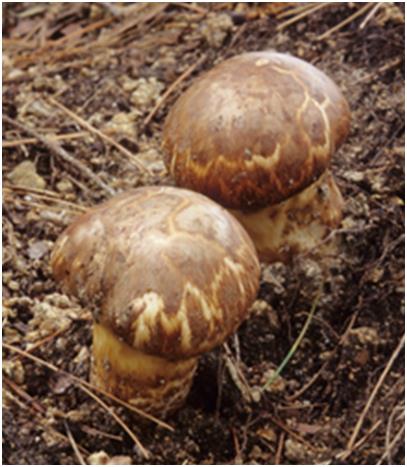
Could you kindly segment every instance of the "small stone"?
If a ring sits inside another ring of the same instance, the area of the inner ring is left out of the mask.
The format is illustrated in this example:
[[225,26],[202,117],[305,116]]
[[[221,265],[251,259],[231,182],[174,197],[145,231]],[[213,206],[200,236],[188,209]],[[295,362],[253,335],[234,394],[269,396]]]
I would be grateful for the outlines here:
[[7,285],[8,285],[9,289],[11,289],[13,291],[18,291],[20,288],[20,286],[18,282],[13,280],[10,280]]
[[31,161],[27,160],[17,165],[10,173],[8,177],[13,184],[33,189],[45,189],[46,183],[42,177],[37,174],[35,164]]
[[262,315],[272,311],[272,307],[264,300],[262,299],[258,299],[253,302],[253,303],[250,308],[250,311],[249,311],[251,315]]
[[286,458],[291,461],[298,463],[302,463],[307,458],[309,454],[307,449],[304,445],[299,442],[292,439],[293,438],[288,438],[285,443],[285,448],[284,453]]
[[132,460],[131,457],[127,456],[122,456],[118,455],[120,456],[114,456],[108,460],[107,465],[130,465],[132,464]]
[[56,186],[57,190],[61,193],[67,193],[72,192],[74,188],[72,182],[68,179],[62,179],[61,181],[56,184]]
[[147,78],[149,79],[141,78],[138,81],[137,86],[131,95],[130,102],[138,108],[146,108],[150,106],[155,104],[165,86],[154,77]]
[[109,457],[106,452],[102,451],[101,451],[90,454],[87,459],[89,464],[92,465],[106,465],[109,460]]
[[25,374],[24,368],[20,360],[4,360],[3,363],[3,370],[6,375],[16,383],[19,385],[24,384]]
[[250,391],[251,399],[252,397],[253,402],[257,403],[260,402],[262,393],[260,388],[256,387],[252,387]]
[[365,177],[365,174],[366,173],[353,170],[349,170],[344,172],[344,177],[348,180],[354,182],[359,182],[363,181]]
[[28,323],[30,330],[26,335],[27,342],[34,342],[39,338],[41,338],[61,330],[67,329],[77,313],[73,313],[68,309],[63,309],[52,304],[52,298],[45,297],[43,301],[35,301],[34,305],[30,308],[33,314],[33,318]]
[[264,390],[269,392],[276,393],[283,392],[286,388],[286,382],[280,375],[276,376],[275,377],[276,373],[274,369],[270,369],[264,373],[262,379],[262,384],[266,384],[269,380],[273,382]]
[[132,461],[131,457],[118,455],[118,456],[109,457],[107,453],[103,451],[99,451],[88,456],[88,463],[91,465],[131,465]]
[[360,326],[362,327],[355,328],[350,331],[349,335],[356,338],[360,344],[369,344],[378,345],[380,342],[380,338],[375,328],[366,326]]
[[224,13],[221,14],[209,13],[207,20],[202,24],[201,28],[201,32],[210,46],[215,48],[219,48],[222,46],[225,39],[228,34],[234,27],[233,21],[229,15]]
[[[136,135],[136,129],[135,122],[139,116],[139,112],[135,111],[135,112],[128,113],[122,112],[115,114],[111,120],[105,124],[104,129],[117,135],[124,136],[130,138],[134,138]],[[105,163],[103,158],[101,166]]]
[[66,415],[69,421],[76,423],[82,422],[88,415],[88,412],[85,410],[70,410]]
[[73,362],[79,366],[82,366],[89,358],[89,351],[88,347],[84,346],[83,346],[74,359]]
[[269,426],[265,426],[258,429],[256,433],[258,435],[265,439],[267,441],[274,443],[277,441],[277,435],[275,431],[270,427]]
[[30,259],[35,260],[42,258],[49,250],[49,247],[46,241],[39,241],[30,245],[28,249],[28,255]]

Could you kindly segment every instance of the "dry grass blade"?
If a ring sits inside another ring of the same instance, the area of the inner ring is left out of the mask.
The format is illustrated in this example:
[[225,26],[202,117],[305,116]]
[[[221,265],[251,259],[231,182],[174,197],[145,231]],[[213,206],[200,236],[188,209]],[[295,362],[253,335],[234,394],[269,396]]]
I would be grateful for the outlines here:
[[125,148],[119,143],[112,138],[101,131],[97,129],[90,124],[79,116],[51,97],[49,97],[49,101],[55,106],[61,110],[84,128],[100,137],[102,139],[117,149],[129,159],[129,161],[141,171],[147,173],[148,175],[152,175],[151,171],[146,167],[129,151]]
[[[361,438],[357,441],[353,447],[353,450],[357,449],[363,445],[377,429],[381,426],[382,422],[382,420],[377,420]],[[344,450],[344,452],[338,455],[337,458],[340,459],[344,459],[348,456],[348,452]]]
[[57,61],[92,51],[92,49],[97,48],[104,47],[102,43],[90,43],[83,46],[73,47],[67,48],[60,50],[49,51],[46,55],[43,51],[36,51],[29,55],[25,55],[15,58],[14,64],[20,68],[25,68],[36,62],[40,59],[47,58],[48,63]]
[[193,64],[184,71],[167,89],[150,112],[145,119],[143,124],[145,128],[151,121],[154,116],[158,110],[166,100],[182,82],[192,74],[194,70],[206,60],[206,55],[203,55]]
[[168,3],[164,2],[156,3],[140,2],[127,8],[124,14],[125,20],[119,23],[117,28],[112,30],[109,34],[103,37],[104,43],[111,46],[120,42],[133,40],[142,33],[147,23],[151,22],[167,8]]
[[277,369],[264,385],[261,389],[263,392],[275,382],[280,375],[289,361],[296,352],[304,337],[311,322],[313,316],[316,310],[321,294],[321,287],[314,301],[308,316],[297,338],[287,354]]
[[406,427],[405,426],[405,409],[404,404],[405,406],[404,399],[400,404],[395,406],[392,411],[390,415],[387,423],[385,441],[385,453],[383,459],[387,456],[387,461],[390,466],[394,463],[392,459],[391,454],[393,448],[391,438],[391,428],[396,417],[394,416],[399,412],[400,414],[398,419],[403,420],[402,428]]
[[86,177],[90,179],[104,191],[110,195],[114,195],[115,191],[100,179],[100,177],[93,173],[90,169],[70,155],[54,141],[52,141],[46,137],[40,134],[36,131],[19,122],[16,121],[5,115],[3,115],[3,119],[10,124],[31,135],[37,139],[51,151],[55,155],[59,157],[66,162],[70,164],[85,175]]
[[[38,143],[39,140],[36,138],[24,138],[26,139],[10,140],[2,140],[2,147],[5,148],[17,147],[21,145],[33,144]],[[70,133],[52,136],[49,137],[49,140],[54,141],[60,141],[78,139],[82,138],[89,134],[86,132],[77,132],[75,133]]]
[[384,381],[387,375],[399,354],[404,345],[405,341],[405,336],[404,334],[399,343],[390,358],[386,366],[380,376],[375,386],[372,391],[364,408],[361,413],[359,418],[356,424],[353,432],[348,442],[347,448],[349,455],[354,446],[357,437],[363,424],[365,418],[369,410],[371,405]]
[[330,5],[330,3],[324,3],[326,2],[322,3],[319,3],[316,5],[303,11],[297,15],[282,23],[277,26],[276,31],[280,31],[293,24],[297,22],[305,17]]
[[358,313],[354,313],[347,327],[338,344],[334,350],[331,354],[330,358],[326,360],[320,368],[303,387],[298,390],[297,392],[290,396],[286,397],[287,401],[291,402],[297,399],[312,386],[319,377],[323,372],[330,362],[332,358],[337,351],[346,339],[356,320],[357,314]]
[[77,456],[78,460],[81,465],[86,465],[86,463],[83,458],[72,434],[68,424],[66,420],[64,420],[64,423],[68,438],[76,456]]
[[90,389],[98,392],[132,411],[140,416],[149,420],[157,424],[157,425],[170,431],[174,431],[173,427],[157,418],[139,409],[109,393],[91,384],[84,380],[49,363],[44,360],[14,346],[3,342],[2,346],[10,351],[21,355],[37,363],[38,364],[47,368],[54,372],[66,375],[76,382]]
[[54,41],[48,41],[44,50],[48,50],[50,46],[51,47],[58,46],[65,43],[70,42],[72,46],[72,40],[76,38],[80,38],[87,33],[92,32],[108,25],[114,21],[114,18],[110,17],[111,18],[106,18],[96,22],[92,23],[85,27],[76,29],[71,33],[60,38]]
[[393,464],[391,463],[389,458],[393,449],[398,441],[402,438],[403,434],[405,431],[405,424],[404,422],[402,426],[394,437],[391,443],[386,447],[385,451],[379,460],[376,465],[381,465],[386,457],[389,459],[389,465]]
[[359,29],[364,29],[364,28],[367,24],[373,17],[383,4],[383,2],[380,2],[376,4],[374,8],[372,8],[372,9],[361,23],[359,27]]
[[277,19],[283,18],[301,13],[306,10],[313,8],[316,4],[317,6],[318,2],[308,2],[306,3],[298,6],[294,6],[290,7],[290,6],[284,10],[280,13],[279,12],[276,16]]
[[203,15],[207,14],[208,12],[206,9],[199,6],[194,3],[188,2],[171,2],[172,5],[184,8],[191,11],[202,14]]
[[58,194],[54,192],[50,192],[46,190],[32,189],[27,187],[16,185],[7,185],[3,186],[3,190],[10,192],[16,192],[28,195],[41,200],[49,201],[57,203],[65,206],[73,210],[77,210],[79,212],[86,212],[87,208],[71,202],[61,199]]
[[144,458],[148,459],[150,456],[149,452],[146,450],[137,437],[124,421],[115,413],[113,409],[106,404],[97,396],[92,392],[82,385],[79,385],[80,389],[82,390],[95,400],[97,403],[107,411],[131,438],[135,443],[139,449]]
[[375,4],[370,3],[368,2],[367,4],[363,6],[353,14],[351,15],[343,21],[339,23],[335,26],[324,33],[317,37],[318,40],[322,40],[325,39],[345,26],[350,23],[357,18],[365,13],[370,9],[374,7]]

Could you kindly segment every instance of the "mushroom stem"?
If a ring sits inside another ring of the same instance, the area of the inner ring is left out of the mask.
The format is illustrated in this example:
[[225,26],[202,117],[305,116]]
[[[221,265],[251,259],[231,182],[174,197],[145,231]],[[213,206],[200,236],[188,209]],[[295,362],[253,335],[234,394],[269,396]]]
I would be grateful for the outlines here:
[[97,386],[138,407],[152,414],[164,416],[180,407],[184,402],[188,394],[197,365],[198,359],[195,357],[183,360],[168,360],[160,357],[149,355],[134,349],[116,337],[110,329],[102,324],[94,323],[93,330],[93,343],[91,377],[91,382]]
[[[277,261],[288,262],[292,257],[301,252],[308,251],[319,245],[333,228],[337,227],[341,221],[344,201],[331,173],[327,170],[318,180],[302,191],[283,202],[254,211],[229,210],[241,223],[246,229],[255,245],[261,261],[272,262]],[[328,242],[324,247],[324,254],[328,254],[334,245]]]

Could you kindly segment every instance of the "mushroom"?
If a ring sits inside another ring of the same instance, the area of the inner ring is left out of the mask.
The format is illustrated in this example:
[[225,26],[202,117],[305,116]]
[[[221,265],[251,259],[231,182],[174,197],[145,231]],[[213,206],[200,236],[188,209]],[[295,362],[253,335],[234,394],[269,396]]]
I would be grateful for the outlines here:
[[199,355],[212,349],[232,334],[246,317],[259,287],[259,262],[252,241],[238,221],[223,208],[201,194],[173,187],[144,187],[117,196],[82,215],[60,235],[52,252],[51,263],[54,276],[62,285],[64,292],[77,297],[83,305],[91,310],[94,318],[91,381],[98,386],[146,411],[164,416],[182,405],[189,391]]
[[334,82],[311,64],[286,54],[265,51],[242,54],[220,63],[201,77],[179,98],[166,119],[163,136],[163,146],[166,164],[178,185],[203,193],[227,208],[241,221],[253,239],[261,259],[268,261],[289,261],[294,254],[312,249],[324,239],[331,229],[340,225],[343,199],[329,169],[330,159],[349,133],[350,113],[347,102]]

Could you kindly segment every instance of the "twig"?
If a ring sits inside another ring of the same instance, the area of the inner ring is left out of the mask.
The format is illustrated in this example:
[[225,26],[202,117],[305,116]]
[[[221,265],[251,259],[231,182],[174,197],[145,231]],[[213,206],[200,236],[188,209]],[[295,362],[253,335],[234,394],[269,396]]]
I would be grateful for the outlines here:
[[362,15],[371,8],[372,8],[373,4],[368,2],[365,5],[359,9],[353,14],[324,33],[318,36],[316,40],[321,40],[325,39],[345,26],[350,23],[355,19]]
[[224,371],[225,367],[224,363],[224,359],[219,359],[218,361],[217,376],[217,389],[218,387],[217,393],[215,413],[216,420],[219,420],[219,416],[222,398],[223,381],[224,377]]
[[[31,201],[27,201],[23,199],[21,199],[17,202],[22,205],[27,206],[31,208],[37,209],[41,212],[45,211],[43,210],[50,211],[55,211],[61,214],[61,207],[38,203]],[[76,216],[81,212],[76,209],[71,209],[65,206],[64,211],[64,212],[68,213],[73,216]]]
[[13,352],[21,355],[53,371],[70,377],[74,381],[95,391],[99,392],[105,396],[143,417],[170,431],[174,431],[173,427],[166,423],[136,407],[124,401],[104,390],[93,385],[82,379],[47,362],[46,361],[12,345],[3,342],[2,346]]
[[270,420],[276,425],[283,430],[288,434],[294,439],[295,439],[305,446],[310,450],[313,452],[317,452],[318,448],[312,444],[308,442],[302,437],[292,430],[280,420],[272,416],[269,416]]
[[277,449],[275,457],[275,461],[274,464],[276,465],[280,465],[281,461],[281,458],[284,445],[285,437],[286,436],[284,431],[282,431],[280,435]]
[[167,89],[164,93],[144,120],[143,125],[145,128],[149,124],[154,116],[158,110],[166,100],[174,91],[180,84],[183,81],[190,76],[197,67],[203,63],[206,59],[206,55],[202,55],[198,60],[184,71]]
[[277,369],[273,374],[263,386],[260,391],[264,392],[269,386],[271,386],[274,382],[279,376],[289,361],[295,353],[303,339],[310,324],[313,316],[318,305],[321,294],[321,290],[320,289],[313,303],[310,311],[306,321],[300,333],[294,343],[285,357]]
[[385,451],[379,460],[376,465],[381,465],[385,457],[389,456],[395,445],[399,440],[402,436],[404,431],[405,431],[405,424],[404,422],[400,429],[395,436],[392,441],[387,447]]
[[386,428],[385,441],[385,452],[387,452],[387,460],[389,465],[393,464],[391,457],[391,450],[390,446],[391,444],[390,440],[391,436],[391,427],[397,411],[402,412],[401,417],[401,418],[405,419],[405,412],[404,403],[403,406],[400,406],[396,405],[393,409],[389,417]]
[[225,350],[225,363],[230,375],[232,380],[240,391],[242,395],[244,400],[248,402],[252,402],[253,400],[252,392],[250,386],[245,377],[238,364],[233,361],[232,353],[228,345],[225,343],[223,346]]
[[152,175],[151,171],[129,151],[116,141],[108,135],[92,126],[92,125],[70,110],[62,104],[51,97],[47,98],[50,102],[61,110],[83,127],[89,131],[95,134],[105,141],[113,146],[117,149],[128,158],[130,162],[140,170],[148,174],[148,175]]
[[20,387],[11,380],[5,376],[3,374],[3,382],[5,382],[19,397],[23,399],[30,404],[33,409],[42,414],[46,414],[46,410],[35,400]]
[[86,465],[86,463],[83,458],[80,452],[73,436],[66,420],[64,420],[64,423],[68,438],[76,456],[77,456],[78,460],[81,465]]
[[276,29],[278,31],[280,31],[289,26],[297,22],[303,18],[317,11],[330,5],[330,3],[325,2],[323,3],[319,3],[311,8],[309,8],[295,16],[284,22],[278,25]]
[[[47,343],[53,340],[57,337],[61,335],[69,330],[71,326],[71,322],[69,325],[64,328],[59,329],[53,333],[33,343],[29,346],[26,351],[29,353],[31,353],[35,350]],[[17,359],[22,356],[16,355],[13,359]]]
[[123,442],[123,438],[122,436],[114,435],[113,434],[104,432],[93,427],[92,427],[85,425],[81,425],[81,430],[90,435],[95,436],[106,437],[104,438],[111,439],[117,441]]
[[356,424],[353,432],[347,444],[347,449],[349,454],[350,454],[355,443],[357,437],[363,424],[365,418],[369,410],[372,403],[385,379],[392,366],[394,362],[398,356],[401,350],[404,345],[405,340],[405,336],[404,334],[399,343],[390,358],[386,366],[380,376],[364,408],[361,413],[359,418]]
[[[373,72],[355,81],[354,84],[357,84],[363,82],[368,81],[373,78],[377,78],[378,75],[400,64],[402,60],[400,57],[396,57],[396,58],[390,61],[384,65]],[[390,146],[390,141],[388,141],[386,145]]]
[[101,48],[105,45],[100,41],[96,43],[90,43],[77,47],[65,48],[61,50],[56,50],[50,51],[46,54],[42,51],[36,51],[31,54],[27,55],[17,56],[14,60],[14,65],[22,68],[31,64],[41,58],[47,57],[48,62],[53,61],[57,61],[73,55],[84,53],[96,48]]
[[237,436],[236,431],[234,427],[231,427],[231,431],[233,439],[235,451],[234,462],[236,464],[242,464],[243,462],[242,454],[240,445],[239,440]]
[[14,126],[36,138],[54,154],[73,166],[78,170],[82,172],[109,195],[114,195],[115,191],[101,180],[100,177],[93,173],[90,169],[70,155],[54,141],[49,140],[48,138],[40,134],[36,131],[19,122],[16,121],[5,115],[2,116],[4,120]]
[[113,409],[106,404],[96,395],[81,384],[78,386],[91,397],[108,412],[130,437],[133,440],[143,456],[147,459],[151,456],[147,450],[146,450],[137,437],[131,430],[125,422],[115,413]]
[[[18,185],[7,185],[3,186],[3,190],[8,191],[14,191],[22,193],[31,196],[35,198],[39,198],[41,200],[50,201],[64,205],[71,209],[76,210],[80,212],[85,212],[88,208],[84,207],[72,202],[64,200],[59,197],[57,193],[53,192],[48,192],[47,190],[43,190],[44,195],[41,192],[42,190],[33,189],[26,187]],[[48,195],[48,193],[52,193],[52,195]]]
[[379,9],[383,4],[383,2],[380,2],[376,4],[361,23],[359,27],[360,30],[362,30]]
[[206,9],[199,6],[193,3],[189,2],[172,2],[171,5],[176,6],[182,7],[191,11],[193,11],[199,13],[203,15],[207,14],[208,12]]
[[81,38],[85,34],[102,28],[103,27],[108,25],[114,21],[114,18],[110,17],[111,18],[105,18],[99,21],[90,24],[82,28],[75,29],[72,33],[66,35],[56,40],[47,41],[47,42],[43,48],[38,51],[44,51],[49,50],[50,47],[61,46],[59,45],[64,44],[67,42],[72,42],[72,39],[77,38]]

